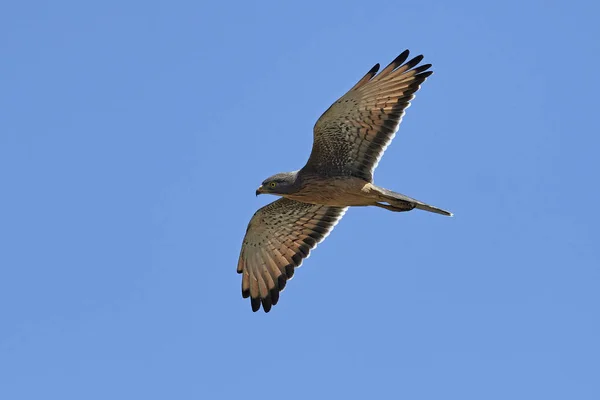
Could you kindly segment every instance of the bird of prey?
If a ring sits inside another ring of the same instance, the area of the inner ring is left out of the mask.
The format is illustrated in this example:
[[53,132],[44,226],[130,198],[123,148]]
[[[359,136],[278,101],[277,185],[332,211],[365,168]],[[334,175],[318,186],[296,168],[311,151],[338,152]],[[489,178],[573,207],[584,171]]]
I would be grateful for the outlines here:
[[373,182],[373,173],[385,150],[395,135],[406,109],[424,81],[431,75],[430,64],[419,65],[424,56],[415,57],[406,62],[410,53],[407,49],[378,74],[378,63],[344,95],[326,110],[315,124],[312,150],[306,165],[298,171],[275,174],[263,181],[255,194],[271,194],[283,197],[256,211],[250,221],[244,238],[236,271],[242,275],[242,297],[250,297],[252,310],[256,312],[262,307],[266,313],[279,301],[280,292],[313,248],[328,235],[350,206],[375,206],[396,212],[418,209],[449,216],[449,212],[395,192],[376,186]]

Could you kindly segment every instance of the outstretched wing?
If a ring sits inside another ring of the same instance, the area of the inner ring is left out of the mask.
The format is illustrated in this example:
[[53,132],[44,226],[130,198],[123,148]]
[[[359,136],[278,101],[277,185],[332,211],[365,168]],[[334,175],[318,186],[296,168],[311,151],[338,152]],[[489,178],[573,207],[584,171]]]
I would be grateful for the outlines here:
[[251,297],[252,311],[258,311],[262,302],[264,312],[269,312],[272,306],[277,304],[280,292],[294,273],[294,268],[300,266],[304,258],[308,257],[310,251],[327,236],[344,214],[347,208],[315,205],[282,198],[265,206],[256,212],[249,223],[243,243],[236,272],[242,274],[242,294],[244,298]]
[[314,128],[314,138],[312,150],[309,160],[304,168],[327,176],[348,175],[372,181],[373,172],[385,150],[395,135],[405,111],[421,85],[432,72],[428,70],[432,64],[417,66],[423,58],[422,54],[405,63],[410,52],[406,50],[376,76],[380,64],[375,65],[353,88],[330,107],[319,119]]

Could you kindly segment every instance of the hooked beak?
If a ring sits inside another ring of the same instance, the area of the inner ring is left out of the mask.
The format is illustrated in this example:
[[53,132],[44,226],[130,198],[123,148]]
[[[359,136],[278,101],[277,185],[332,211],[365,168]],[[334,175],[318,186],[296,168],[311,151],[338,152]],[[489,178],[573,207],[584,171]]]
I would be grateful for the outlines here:
[[258,189],[257,189],[255,193],[256,193],[256,196],[260,195],[258,194],[262,194],[264,193],[263,191],[263,187],[261,184]]

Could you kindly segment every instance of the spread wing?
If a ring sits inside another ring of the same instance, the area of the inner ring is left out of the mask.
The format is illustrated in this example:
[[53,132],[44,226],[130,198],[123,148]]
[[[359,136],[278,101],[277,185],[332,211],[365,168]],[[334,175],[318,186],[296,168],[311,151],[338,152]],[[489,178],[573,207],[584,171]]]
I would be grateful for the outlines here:
[[314,128],[314,138],[312,152],[305,168],[326,175],[349,175],[372,181],[373,172],[385,150],[395,135],[405,111],[421,85],[433,71],[428,71],[430,64],[417,66],[423,58],[422,54],[405,63],[410,52],[406,50],[376,76],[380,64],[375,65],[353,88],[330,107],[319,119]]
[[304,258],[308,257],[311,250],[326,237],[345,213],[346,208],[315,205],[282,198],[265,206],[256,212],[249,223],[243,243],[237,269],[238,273],[242,274],[242,294],[244,298],[250,297],[253,311],[258,311],[262,302],[264,312],[269,312],[272,306],[278,302],[280,292],[294,273],[294,268],[300,266]]

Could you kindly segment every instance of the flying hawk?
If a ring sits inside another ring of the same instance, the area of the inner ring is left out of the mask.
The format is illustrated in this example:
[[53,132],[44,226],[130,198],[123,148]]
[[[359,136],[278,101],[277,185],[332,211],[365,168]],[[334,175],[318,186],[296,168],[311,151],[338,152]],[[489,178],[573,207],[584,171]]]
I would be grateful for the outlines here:
[[271,194],[283,197],[258,210],[251,219],[244,238],[236,272],[242,274],[242,297],[250,297],[252,310],[257,312],[261,305],[266,313],[278,302],[280,292],[313,248],[328,235],[350,206],[375,206],[396,212],[409,211],[415,208],[444,215],[451,216],[449,212],[395,192],[376,186],[373,182],[373,173],[383,153],[394,137],[406,109],[424,81],[431,75],[430,64],[418,65],[423,59],[422,54],[406,62],[410,52],[406,50],[377,75],[378,63],[342,97],[333,104],[316,122],[312,150],[306,165],[298,171],[276,174],[263,181],[255,194]]

